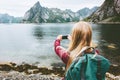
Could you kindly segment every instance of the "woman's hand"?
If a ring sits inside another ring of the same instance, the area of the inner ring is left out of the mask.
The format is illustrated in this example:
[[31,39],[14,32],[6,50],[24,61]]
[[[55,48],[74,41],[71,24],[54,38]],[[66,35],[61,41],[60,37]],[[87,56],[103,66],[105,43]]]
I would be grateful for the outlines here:
[[57,38],[57,39],[62,40],[62,35],[58,35]]
[[68,35],[67,39],[68,37],[68,40],[72,41],[70,40],[72,40],[71,35]]
[[[62,35],[58,35],[57,38],[57,39],[62,40]],[[70,34],[69,36],[68,34],[67,39],[71,41],[72,39]]]

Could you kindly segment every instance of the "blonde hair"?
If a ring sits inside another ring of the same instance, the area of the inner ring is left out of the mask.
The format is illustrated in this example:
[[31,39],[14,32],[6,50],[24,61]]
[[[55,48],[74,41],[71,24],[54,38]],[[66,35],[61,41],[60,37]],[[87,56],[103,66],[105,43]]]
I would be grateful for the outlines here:
[[72,39],[69,44],[68,51],[70,52],[70,56],[67,64],[66,69],[67,70],[75,57],[83,47],[87,46],[91,46],[92,44],[92,30],[90,24],[89,24],[86,22],[81,21],[77,23],[76,23],[73,28],[72,30],[71,37]]

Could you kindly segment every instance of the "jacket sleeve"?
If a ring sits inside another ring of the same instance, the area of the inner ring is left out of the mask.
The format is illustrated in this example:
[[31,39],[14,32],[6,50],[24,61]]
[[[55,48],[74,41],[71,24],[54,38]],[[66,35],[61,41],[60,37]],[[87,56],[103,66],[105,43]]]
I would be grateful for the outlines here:
[[66,65],[67,64],[69,57],[69,53],[65,50],[67,49],[65,49],[61,46],[60,45],[60,40],[58,38],[56,41],[55,39],[54,45],[54,49],[56,53]]

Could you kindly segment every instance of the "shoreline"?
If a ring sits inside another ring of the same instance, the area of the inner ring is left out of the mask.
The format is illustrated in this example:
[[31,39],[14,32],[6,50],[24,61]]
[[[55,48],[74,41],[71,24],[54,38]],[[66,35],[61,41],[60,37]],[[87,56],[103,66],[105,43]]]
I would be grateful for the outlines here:
[[5,63],[7,62],[3,63],[0,63],[0,71],[7,71],[8,72],[13,71],[22,72],[26,74],[27,75],[40,73],[44,75],[47,75],[52,74],[57,75],[61,77],[65,76],[61,73],[64,73],[65,69],[64,70],[63,66],[58,67],[58,65],[54,64],[53,63],[52,67],[41,67],[43,66],[39,67],[35,65],[33,65],[26,63],[18,64],[11,62]]
[[120,22],[97,22],[97,24],[120,24]]
[[[53,68],[45,67],[40,67],[33,65],[28,64],[26,63],[18,65],[18,64],[10,62],[11,63],[7,62],[5,62],[0,63],[0,80],[4,79],[5,78],[11,78],[13,80],[18,77],[20,78],[19,80],[21,80],[21,78],[22,77],[28,80],[29,79],[33,79],[48,80],[60,80],[63,76],[64,78],[64,75],[65,71],[64,66],[58,66],[58,63],[57,65],[53,64],[55,65],[51,67]],[[119,73],[120,66],[112,65],[111,65],[110,69],[106,74],[106,80],[113,80],[111,79],[115,80],[113,79],[117,80],[120,80],[120,71]],[[17,74],[19,75],[16,75]]]
[[[54,23],[54,22],[53,23],[52,22],[51,23],[0,23],[0,24],[35,24],[35,25],[39,25],[39,24],[75,24],[76,22],[63,22],[63,23],[60,23],[58,22],[58,23]],[[85,21],[85,22],[88,22],[88,23],[93,23],[93,24],[120,24],[120,22],[104,22],[104,21],[100,21],[100,22],[90,22],[90,21]],[[80,20],[80,21],[84,21],[84,20]],[[78,21],[77,22],[78,22]]]
[[56,66],[56,68],[54,63],[53,65],[55,66],[49,67],[40,67],[33,65],[28,64],[26,63],[18,64],[10,62],[3,62],[1,63],[0,64],[0,80],[60,80],[64,75],[65,70],[64,69],[63,67],[60,67]]
[[21,72],[13,71],[8,72],[6,71],[2,72],[4,71],[0,71],[0,80],[60,80],[62,77],[57,76],[52,74],[50,75],[44,75],[40,73],[36,74],[33,74],[27,75]]

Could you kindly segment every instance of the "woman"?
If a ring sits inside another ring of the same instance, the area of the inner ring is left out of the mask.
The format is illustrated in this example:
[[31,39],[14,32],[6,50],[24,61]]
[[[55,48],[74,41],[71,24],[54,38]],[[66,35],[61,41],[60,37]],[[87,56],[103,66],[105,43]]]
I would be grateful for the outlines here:
[[[64,49],[60,44],[60,43],[62,39],[62,35],[59,35],[55,41],[54,46],[55,51],[56,53],[62,60],[66,65],[66,70],[67,70],[72,62],[79,53],[83,47],[88,46],[92,46],[92,30],[90,25],[86,22],[81,21],[81,22],[76,23],[73,28],[71,33],[72,34],[68,36],[68,38],[70,41],[68,48],[69,49]],[[87,50],[86,51],[86,52],[90,52],[93,50],[89,49]]]

